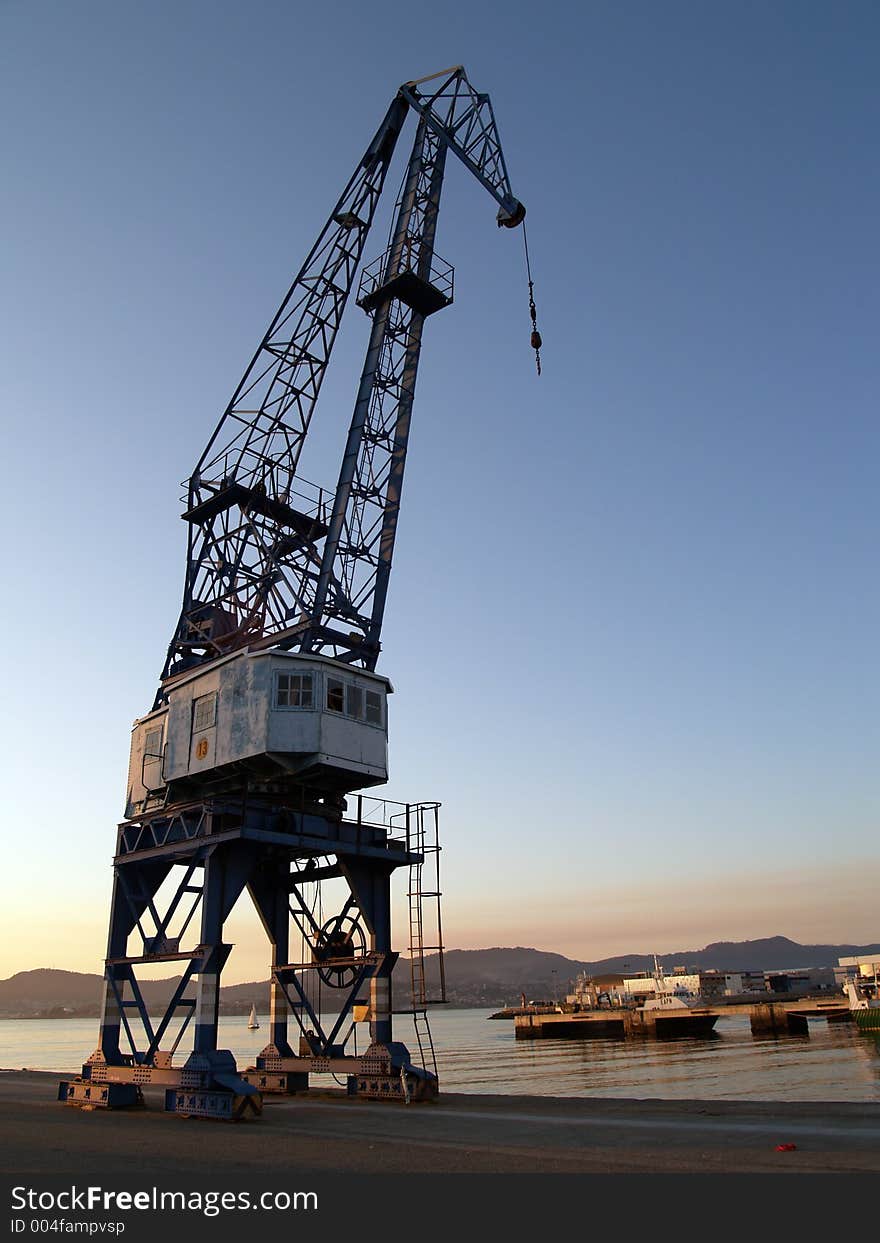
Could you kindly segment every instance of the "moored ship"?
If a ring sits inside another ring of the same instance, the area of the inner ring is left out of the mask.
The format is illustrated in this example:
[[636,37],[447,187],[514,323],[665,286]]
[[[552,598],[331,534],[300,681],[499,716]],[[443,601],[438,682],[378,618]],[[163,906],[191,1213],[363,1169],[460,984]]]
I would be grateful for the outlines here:
[[848,975],[843,984],[843,990],[848,999],[852,1018],[860,1030],[880,1036],[880,959],[857,958],[840,958],[839,965],[847,967],[851,972],[854,967],[856,972]]
[[687,1035],[707,1035],[713,1032],[718,1015],[702,1004],[702,999],[671,992],[657,995],[653,998],[647,999],[637,1011],[645,1021],[655,1024],[657,1035],[682,1036]]
[[655,954],[653,978],[655,987],[654,996],[646,999],[636,1010],[644,1022],[655,1026],[655,1034],[673,1036],[696,1035],[707,1035],[713,1032],[718,1015],[704,1004],[702,997],[691,993],[679,985],[675,979],[664,975],[658,959]]

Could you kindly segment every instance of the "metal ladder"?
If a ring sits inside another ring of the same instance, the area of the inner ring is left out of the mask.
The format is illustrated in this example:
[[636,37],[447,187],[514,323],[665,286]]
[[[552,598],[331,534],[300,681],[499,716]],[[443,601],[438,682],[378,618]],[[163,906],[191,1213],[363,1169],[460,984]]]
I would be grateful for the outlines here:
[[[408,805],[406,812],[407,850],[419,857],[419,861],[410,863],[408,891],[409,911],[409,949],[413,1024],[423,1069],[429,1069],[437,1076],[436,1056],[426,1008],[434,1004],[443,1004],[447,1000],[440,900],[441,896],[439,869],[439,803]],[[435,995],[429,995],[425,965],[425,953],[436,953],[437,977]],[[426,929],[425,906],[427,901],[429,925],[436,942],[426,945]]]

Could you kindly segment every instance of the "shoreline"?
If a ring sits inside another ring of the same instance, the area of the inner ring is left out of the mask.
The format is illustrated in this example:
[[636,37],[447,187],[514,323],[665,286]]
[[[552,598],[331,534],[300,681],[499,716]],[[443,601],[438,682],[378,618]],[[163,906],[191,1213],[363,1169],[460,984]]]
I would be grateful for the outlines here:
[[[202,1176],[259,1174],[430,1173],[880,1173],[880,1103],[683,1100],[553,1097],[444,1093],[435,1102],[411,1105],[351,1099],[344,1092],[315,1089],[303,1095],[265,1098],[262,1117],[235,1124],[168,1116],[162,1109],[162,1089],[146,1088],[146,1108],[127,1111],[82,1111],[56,1102],[59,1072],[2,1070],[0,1074],[0,1170],[6,1174],[137,1174],[170,1177],[182,1170]],[[795,1150],[777,1151],[780,1144],[795,1144]]]

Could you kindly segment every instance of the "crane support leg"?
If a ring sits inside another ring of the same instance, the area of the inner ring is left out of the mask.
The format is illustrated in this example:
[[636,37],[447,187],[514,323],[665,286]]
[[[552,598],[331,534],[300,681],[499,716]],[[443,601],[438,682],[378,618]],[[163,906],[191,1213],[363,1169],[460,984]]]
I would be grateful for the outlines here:
[[289,961],[290,905],[289,901],[290,869],[288,862],[272,859],[256,869],[249,883],[250,894],[262,922],[271,946],[270,1009],[270,1047],[279,1058],[293,1056],[288,1040],[288,1008],[284,993],[276,976],[277,970]]

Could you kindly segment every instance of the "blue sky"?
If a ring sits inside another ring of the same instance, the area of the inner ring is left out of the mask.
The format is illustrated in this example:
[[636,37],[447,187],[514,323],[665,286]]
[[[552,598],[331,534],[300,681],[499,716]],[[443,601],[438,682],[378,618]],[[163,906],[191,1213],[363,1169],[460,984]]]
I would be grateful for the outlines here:
[[[178,494],[275,309],[400,82],[459,62],[492,98],[514,190],[526,205],[545,371],[534,375],[521,236],[495,227],[493,202],[456,162],[448,168],[436,249],[456,266],[456,304],[427,325],[381,667],[397,687],[391,713],[392,796],[443,801],[444,918],[449,946],[528,944],[586,959],[782,933],[803,941],[877,941],[877,401],[879,13],[870,3],[445,5],[248,3],[0,0],[0,105],[6,120],[0,188],[0,408],[4,420],[7,583],[3,830],[16,863],[4,882],[0,974],[41,964],[96,971],[103,953],[115,824],[121,816],[130,721],[149,706],[180,601],[185,547]],[[320,482],[335,480],[368,324],[350,307],[303,469]],[[230,978],[253,978],[265,957],[250,917],[240,917]],[[387,213],[366,252],[382,250]]]

